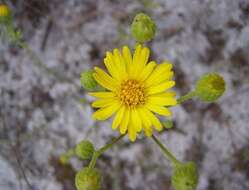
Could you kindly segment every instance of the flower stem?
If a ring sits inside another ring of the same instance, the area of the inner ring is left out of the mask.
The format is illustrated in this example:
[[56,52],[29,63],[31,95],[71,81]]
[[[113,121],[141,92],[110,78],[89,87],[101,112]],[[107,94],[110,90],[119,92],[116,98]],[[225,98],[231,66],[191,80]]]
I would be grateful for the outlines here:
[[94,152],[92,159],[88,167],[92,169],[93,167],[94,169],[97,160],[100,155],[110,148],[116,143],[120,140],[126,135],[124,134],[122,135],[121,135],[118,137],[114,139],[109,143],[104,146],[98,150]]
[[156,136],[152,135],[152,138],[160,148],[168,159],[172,162],[174,166],[180,165],[182,163],[178,160],[177,159],[160,141]]
[[180,104],[186,101],[187,100],[188,100],[194,97],[195,95],[196,97],[196,92],[195,91],[191,91],[186,94],[177,99],[177,103]]

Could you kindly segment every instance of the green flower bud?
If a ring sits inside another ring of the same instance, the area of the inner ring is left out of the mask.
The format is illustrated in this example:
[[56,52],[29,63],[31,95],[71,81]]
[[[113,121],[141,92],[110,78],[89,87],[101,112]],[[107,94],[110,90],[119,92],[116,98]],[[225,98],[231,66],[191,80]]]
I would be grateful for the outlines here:
[[65,153],[61,155],[59,159],[61,164],[68,164],[69,161],[74,154],[74,149],[69,149],[68,152]]
[[59,159],[61,164],[65,164],[63,165],[68,164],[69,161],[71,157],[67,156],[66,154],[62,154]]
[[131,28],[131,33],[133,37],[137,42],[141,42],[142,43],[146,41],[148,41],[154,38],[156,31],[156,25],[155,23],[150,17],[143,13],[140,13],[136,15],[132,23]]
[[225,82],[223,78],[223,77],[216,73],[210,73],[204,75],[197,81],[196,86],[195,92],[198,97],[203,101],[208,102],[213,102],[217,100],[223,94],[225,90]]
[[171,177],[172,183],[172,184],[175,190],[195,190],[198,182],[198,176],[196,166],[194,162],[189,162],[187,163],[186,163],[175,166],[172,178]]
[[96,89],[98,85],[96,81],[93,76],[94,71],[90,70],[88,71],[83,71],[81,74],[81,76],[80,81],[82,86],[87,90],[92,91],[90,90],[94,90]]
[[173,126],[173,121],[169,120],[166,120],[162,122],[162,123],[164,127],[164,128],[169,129],[171,129]]
[[75,183],[77,190],[100,190],[101,180],[101,176],[100,172],[96,168],[92,169],[88,168],[83,168],[82,170],[77,173],[75,179]]
[[94,152],[94,147],[92,143],[88,141],[84,140],[82,141],[78,144],[76,145],[75,152],[78,157],[84,160],[89,159],[91,158]]

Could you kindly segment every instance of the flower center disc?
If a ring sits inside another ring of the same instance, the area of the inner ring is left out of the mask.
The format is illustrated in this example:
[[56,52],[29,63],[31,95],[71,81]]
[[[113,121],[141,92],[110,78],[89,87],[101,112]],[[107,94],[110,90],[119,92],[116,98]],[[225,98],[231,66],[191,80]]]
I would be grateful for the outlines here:
[[132,107],[134,107],[145,103],[145,97],[144,88],[142,84],[135,80],[131,79],[127,80],[126,80],[121,83],[120,98],[121,102],[127,106]]

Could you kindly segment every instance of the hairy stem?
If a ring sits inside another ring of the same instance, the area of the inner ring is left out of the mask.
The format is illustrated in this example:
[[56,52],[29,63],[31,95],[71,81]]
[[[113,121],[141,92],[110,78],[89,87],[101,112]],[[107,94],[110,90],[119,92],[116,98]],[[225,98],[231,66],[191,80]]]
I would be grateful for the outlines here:
[[196,97],[196,92],[194,91],[190,91],[190,92],[184,95],[177,99],[177,103],[180,104],[194,97],[195,95]]
[[152,134],[152,138],[160,148],[165,155],[173,164],[173,165],[177,166],[178,165],[182,163],[178,160],[176,158],[162,143],[158,138],[153,135]]
[[97,160],[100,155],[110,148],[116,143],[124,137],[126,135],[120,135],[120,136],[114,139],[109,143],[104,146],[98,150],[94,152],[92,159],[88,167],[92,169],[93,167],[94,169]]

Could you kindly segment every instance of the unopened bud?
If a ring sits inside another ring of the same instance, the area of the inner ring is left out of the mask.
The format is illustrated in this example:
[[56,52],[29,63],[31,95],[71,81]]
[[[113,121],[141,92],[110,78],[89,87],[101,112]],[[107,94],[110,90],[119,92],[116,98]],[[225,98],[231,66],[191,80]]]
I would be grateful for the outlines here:
[[68,152],[65,153],[60,156],[59,159],[61,164],[68,164],[71,158],[74,154],[74,149],[69,149]]
[[132,23],[131,28],[131,33],[134,39],[138,42],[143,42],[148,41],[154,38],[156,31],[156,25],[154,21],[147,15],[143,13],[140,13],[136,15]]
[[198,182],[198,176],[196,166],[194,162],[187,162],[189,163],[185,163],[175,166],[174,169],[173,175],[171,179],[172,180],[172,184],[175,190],[195,190]]
[[83,168],[82,170],[77,173],[75,179],[75,183],[77,190],[100,190],[101,180],[101,176],[100,172],[96,168],[92,169],[88,168]]
[[84,160],[89,159],[91,158],[94,152],[94,147],[92,143],[88,141],[84,140],[82,141],[78,144],[76,145],[75,152],[78,157]]
[[195,92],[196,94],[200,99],[201,100],[207,102],[213,102],[217,100],[220,96],[222,96],[225,90],[225,82],[223,78],[223,77],[216,73],[210,73],[204,75],[197,81],[196,86]]
[[98,85],[96,81],[93,76],[94,71],[90,70],[88,71],[83,71],[81,74],[81,76],[80,81],[82,86],[87,90],[91,91],[96,89]]

